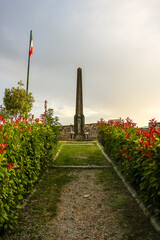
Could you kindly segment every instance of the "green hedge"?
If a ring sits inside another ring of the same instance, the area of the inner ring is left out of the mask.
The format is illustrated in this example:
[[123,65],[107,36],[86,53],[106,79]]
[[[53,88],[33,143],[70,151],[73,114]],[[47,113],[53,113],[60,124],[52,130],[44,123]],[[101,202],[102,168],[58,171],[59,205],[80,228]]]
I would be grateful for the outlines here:
[[17,221],[19,209],[20,209],[24,199],[28,193],[30,193],[33,187],[39,176],[47,167],[52,158],[53,149],[57,144],[58,130],[58,126],[54,125],[50,126],[51,125],[39,121],[39,119],[33,120],[28,121],[27,119],[22,120],[18,119],[14,121],[6,121],[4,118],[0,117],[0,231],[2,231],[9,228],[12,229]]
[[105,151],[118,167],[125,177],[128,182],[135,188],[146,205],[151,212],[160,218],[160,126],[157,126],[156,121],[152,118],[148,133],[142,130],[137,128],[135,124],[127,117],[126,121],[122,120],[118,122],[111,122],[113,121],[105,122],[102,118],[100,122],[98,122],[100,139]]

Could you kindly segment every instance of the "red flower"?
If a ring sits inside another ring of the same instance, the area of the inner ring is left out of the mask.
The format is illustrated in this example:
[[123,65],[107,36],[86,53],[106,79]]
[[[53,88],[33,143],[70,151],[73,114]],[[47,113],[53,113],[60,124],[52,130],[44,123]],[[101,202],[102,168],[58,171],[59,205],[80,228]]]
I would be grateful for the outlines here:
[[142,134],[148,138],[150,137],[150,133],[146,132],[142,132],[144,133]]
[[148,148],[150,147],[150,144],[147,142],[145,142],[144,145],[145,146]]
[[122,154],[124,154],[122,153],[126,150],[124,149],[118,151]]
[[111,132],[106,132],[107,135],[111,134],[109,133]]
[[146,156],[150,158],[151,156],[152,158],[152,153],[148,154],[143,154]]
[[140,144],[141,145],[142,145],[144,140],[142,140],[138,139],[138,140]]
[[130,138],[131,135],[126,133],[125,132],[126,138]]
[[142,149],[140,148],[135,148],[137,149],[135,150],[142,151]]
[[138,129],[136,132],[137,132],[137,135],[141,135],[142,132],[143,131]]
[[32,128],[31,130],[31,127],[28,127],[28,129],[31,133]]
[[11,165],[12,164],[8,163],[8,169],[11,169]]
[[1,149],[3,150],[5,147],[6,145],[7,147],[8,143],[5,144],[1,143],[0,146]]
[[12,170],[13,169],[17,168],[17,166],[12,166]]
[[130,158],[132,156],[126,153],[127,160],[130,161]]
[[1,143],[0,146],[0,154],[5,153],[6,150],[4,150],[5,148],[8,144],[8,143],[5,144]]
[[[10,162],[9,164],[8,162],[8,169],[15,169],[19,167],[16,166],[11,166]],[[21,167],[21,169],[22,169],[22,168]]]
[[155,119],[156,118],[149,120],[150,122],[150,126],[155,127],[157,122]]
[[36,118],[35,121],[37,123],[39,123],[40,119],[38,118]]

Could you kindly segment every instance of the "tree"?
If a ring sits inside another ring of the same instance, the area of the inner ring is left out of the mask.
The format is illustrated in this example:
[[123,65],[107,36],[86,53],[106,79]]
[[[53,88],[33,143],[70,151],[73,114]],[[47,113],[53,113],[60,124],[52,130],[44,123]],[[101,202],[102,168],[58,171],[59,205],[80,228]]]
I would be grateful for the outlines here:
[[8,117],[9,119],[9,116],[7,112],[6,111],[5,106],[4,108],[1,104],[0,106],[0,116],[1,116],[7,119]]
[[47,121],[45,122],[51,126],[59,126],[60,125],[58,121],[59,120],[57,116],[53,117],[54,113],[54,110],[50,108],[47,110],[46,110],[45,114],[42,114],[41,116],[44,121]]
[[46,124],[50,125],[50,126],[55,133],[58,134],[59,134],[60,127],[60,123],[57,121],[59,120],[57,116],[54,117],[53,114],[54,116],[54,110],[50,108],[44,112],[46,113],[44,114],[42,114],[41,117],[43,121],[46,121]]
[[18,82],[18,88],[12,87],[12,89],[7,88],[6,87],[4,96],[3,101],[5,112],[8,116],[13,117],[27,117],[32,109],[33,103],[35,101],[33,95],[32,97],[32,93],[27,93],[27,91],[23,88],[24,84],[23,84],[22,80]]

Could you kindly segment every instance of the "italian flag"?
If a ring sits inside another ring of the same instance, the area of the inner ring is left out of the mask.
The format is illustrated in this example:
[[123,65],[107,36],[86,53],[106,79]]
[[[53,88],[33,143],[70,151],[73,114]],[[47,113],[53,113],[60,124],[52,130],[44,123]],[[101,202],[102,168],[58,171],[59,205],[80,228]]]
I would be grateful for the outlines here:
[[32,32],[31,30],[30,41],[30,58],[33,53],[33,41]]

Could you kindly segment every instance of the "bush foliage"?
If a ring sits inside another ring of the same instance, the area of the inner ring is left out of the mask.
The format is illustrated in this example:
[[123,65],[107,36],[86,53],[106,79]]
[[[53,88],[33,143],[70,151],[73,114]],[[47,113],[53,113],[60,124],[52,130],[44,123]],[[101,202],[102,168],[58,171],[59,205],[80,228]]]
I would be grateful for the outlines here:
[[18,86],[17,88],[13,87],[11,89],[7,88],[5,90],[3,101],[4,107],[1,106],[1,115],[3,115],[5,117],[24,117],[29,116],[29,114],[32,108],[34,101],[35,101],[33,96],[32,93],[28,93],[23,87],[24,85],[22,81],[22,80],[18,82]]
[[124,175],[126,179],[138,192],[141,198],[144,202],[150,211],[157,216],[160,217],[160,127],[153,118],[150,122],[150,126],[148,132],[141,129],[137,128],[135,123],[133,123],[131,119],[127,118],[126,120],[122,120],[117,122],[110,121],[106,122],[102,119],[98,124],[99,128],[100,140],[103,146],[105,151],[110,157],[118,166]]
[[39,176],[42,171],[47,168],[52,157],[53,149],[57,143],[58,131],[58,126],[56,123],[52,126],[38,119],[32,119],[22,118],[24,119],[19,118],[14,121],[6,121],[4,118],[0,117],[0,231],[10,228],[12,230],[18,218],[18,213],[23,201],[27,194],[31,192],[35,182],[37,181]]

